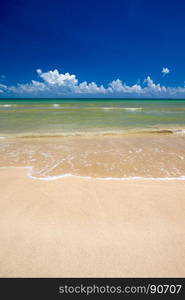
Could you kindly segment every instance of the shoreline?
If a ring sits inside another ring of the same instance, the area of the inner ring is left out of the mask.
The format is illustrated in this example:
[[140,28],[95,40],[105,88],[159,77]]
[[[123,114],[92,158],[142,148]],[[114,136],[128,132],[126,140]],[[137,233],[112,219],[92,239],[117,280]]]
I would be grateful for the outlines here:
[[185,174],[185,163],[184,150],[185,140],[183,135],[177,134],[157,134],[149,136],[143,135],[132,135],[123,137],[119,136],[115,137],[66,137],[61,139],[57,137],[48,138],[2,139],[0,147],[1,167],[29,167],[29,172],[30,176],[39,179],[51,180],[68,176],[78,176],[84,178],[97,178],[103,180],[130,180],[134,179],[149,180],[184,180]]
[[185,175],[184,175],[177,177],[141,177],[137,176],[131,177],[124,177],[120,178],[114,177],[94,177],[90,176],[76,175],[68,173],[61,174],[56,176],[41,177],[37,177],[32,174],[33,168],[32,166],[22,166],[24,167],[18,166],[0,166],[0,170],[3,169],[23,169],[27,170],[26,176],[34,180],[43,181],[52,181],[59,180],[65,178],[78,178],[86,180],[99,181],[135,181],[139,182],[146,181],[185,181]]
[[68,138],[94,138],[92,137],[99,138],[97,137],[103,138],[126,137],[143,136],[162,135],[166,136],[167,135],[180,135],[184,136],[185,132],[185,126],[181,125],[181,126],[174,125],[166,126],[162,126],[158,126],[144,127],[126,128],[122,129],[106,130],[102,130],[98,128],[94,131],[90,130],[88,131],[74,131],[52,132],[42,132],[36,131],[32,132],[8,133],[0,133],[0,139],[22,139],[35,139]]
[[0,237],[1,241],[0,262],[0,277],[185,277],[185,256],[183,250],[185,246],[185,237],[184,233],[185,223],[184,213],[185,209],[185,181],[148,181],[138,180],[120,181],[112,180],[108,181],[80,178],[72,176],[52,181],[33,180],[27,176],[27,170],[22,168],[17,173],[17,168],[0,168],[0,186],[1,190],[0,211]]

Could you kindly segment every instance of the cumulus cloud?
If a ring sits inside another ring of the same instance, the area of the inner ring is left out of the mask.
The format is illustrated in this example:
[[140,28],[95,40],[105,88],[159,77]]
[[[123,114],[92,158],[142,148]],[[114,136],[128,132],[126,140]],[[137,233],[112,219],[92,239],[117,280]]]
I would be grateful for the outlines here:
[[71,75],[68,73],[62,74],[61,75],[57,69],[53,70],[55,71],[50,71],[43,73],[41,69],[37,69],[37,72],[40,77],[48,84],[50,85],[63,86],[69,86],[71,87],[78,84],[78,80],[77,80],[75,75]]
[[169,72],[170,74],[170,72],[169,68],[165,67],[163,67],[161,73],[162,71],[163,76],[167,75]]
[[115,80],[114,80],[110,83],[109,84],[110,91],[113,93],[117,93],[130,94],[135,93],[137,94],[142,93],[142,89],[140,85],[136,84],[132,85],[134,86],[129,86],[124,83],[119,79]]
[[153,80],[152,80],[150,76],[149,76],[144,80],[144,84],[145,82],[147,86],[144,88],[144,92],[147,94],[152,96],[153,95],[159,96],[165,94],[167,90],[168,89],[164,86],[159,85],[161,84],[155,84]]
[[1,94],[5,93],[8,89],[7,85],[3,84],[0,83],[0,92]]
[[[11,86],[0,84],[0,89],[1,97],[139,97],[154,97],[152,98],[178,97],[180,98],[185,97],[185,86],[179,87],[167,87],[163,86],[159,83],[155,83],[150,76],[144,79],[143,83],[138,82],[132,85],[129,85],[119,79],[114,80],[106,86],[102,85],[98,85],[96,82],[92,82],[88,83],[87,81],[81,82],[76,78],[76,75],[67,73],[60,73],[57,69],[44,72],[40,69],[36,70],[39,80],[33,80],[29,83],[19,84]],[[165,73],[169,73],[169,69]]]

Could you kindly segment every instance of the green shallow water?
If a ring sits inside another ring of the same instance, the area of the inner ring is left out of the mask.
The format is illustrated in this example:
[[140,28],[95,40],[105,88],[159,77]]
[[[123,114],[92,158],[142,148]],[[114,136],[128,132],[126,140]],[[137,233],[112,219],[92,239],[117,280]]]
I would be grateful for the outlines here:
[[175,128],[185,128],[185,100],[144,100],[140,99],[136,100],[114,99],[30,99],[7,99],[5,100],[0,100],[0,136],[7,135],[44,135],[76,133],[88,133],[97,132],[101,133],[116,132],[132,130],[134,131],[147,130]]

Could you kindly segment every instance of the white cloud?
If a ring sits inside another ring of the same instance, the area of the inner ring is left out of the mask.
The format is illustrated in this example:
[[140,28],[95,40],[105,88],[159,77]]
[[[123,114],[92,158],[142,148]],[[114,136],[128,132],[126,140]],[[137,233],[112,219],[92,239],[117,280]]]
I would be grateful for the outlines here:
[[147,85],[144,89],[145,93],[149,95],[155,95],[155,94],[160,96],[161,95],[164,93],[166,93],[167,89],[166,87],[162,86],[159,84],[155,84],[153,80],[152,80],[149,75],[144,81]]
[[133,85],[128,85],[124,82],[119,79],[114,80],[106,86],[98,85],[94,82],[89,83],[85,81],[80,83],[75,74],[61,73],[56,69],[52,71],[44,72],[40,69],[36,69],[39,79],[40,80],[33,80],[29,83],[22,84],[18,84],[13,86],[8,86],[0,83],[0,92],[2,97],[71,97],[138,97],[147,97],[160,98],[174,97],[185,98],[185,86],[179,87],[166,87],[154,82],[150,76],[147,77],[142,84],[139,82]]
[[167,75],[169,72],[170,74],[170,72],[169,68],[165,67],[163,67],[161,73],[162,71],[163,76]]
[[2,95],[6,93],[8,89],[9,88],[5,85],[0,83],[0,94],[2,94]]
[[109,91],[113,93],[124,93],[129,94],[134,93],[139,94],[143,92],[141,86],[137,84],[132,85],[134,86],[129,86],[124,83],[119,79],[115,80],[113,80],[110,84],[109,82],[109,87],[110,87]]
[[6,90],[7,89],[7,85],[1,84],[0,82],[0,87],[1,89],[5,89]]
[[57,69],[53,70],[55,71],[50,71],[43,73],[41,69],[37,69],[37,72],[38,74],[47,84],[59,86],[71,86],[71,87],[78,84],[78,80],[77,80],[75,75],[71,75],[68,73],[62,74],[61,75]]

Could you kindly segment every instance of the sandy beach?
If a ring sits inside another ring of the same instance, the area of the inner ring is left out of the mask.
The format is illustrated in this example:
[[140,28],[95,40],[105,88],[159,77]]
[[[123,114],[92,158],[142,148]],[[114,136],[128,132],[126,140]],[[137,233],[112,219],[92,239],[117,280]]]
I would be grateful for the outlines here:
[[0,277],[7,277],[185,277],[185,196],[185,181],[140,181],[136,180],[124,181],[109,181],[71,177],[50,181],[35,180],[28,177],[26,169],[14,168],[0,168],[0,189],[1,193],[0,202]]

